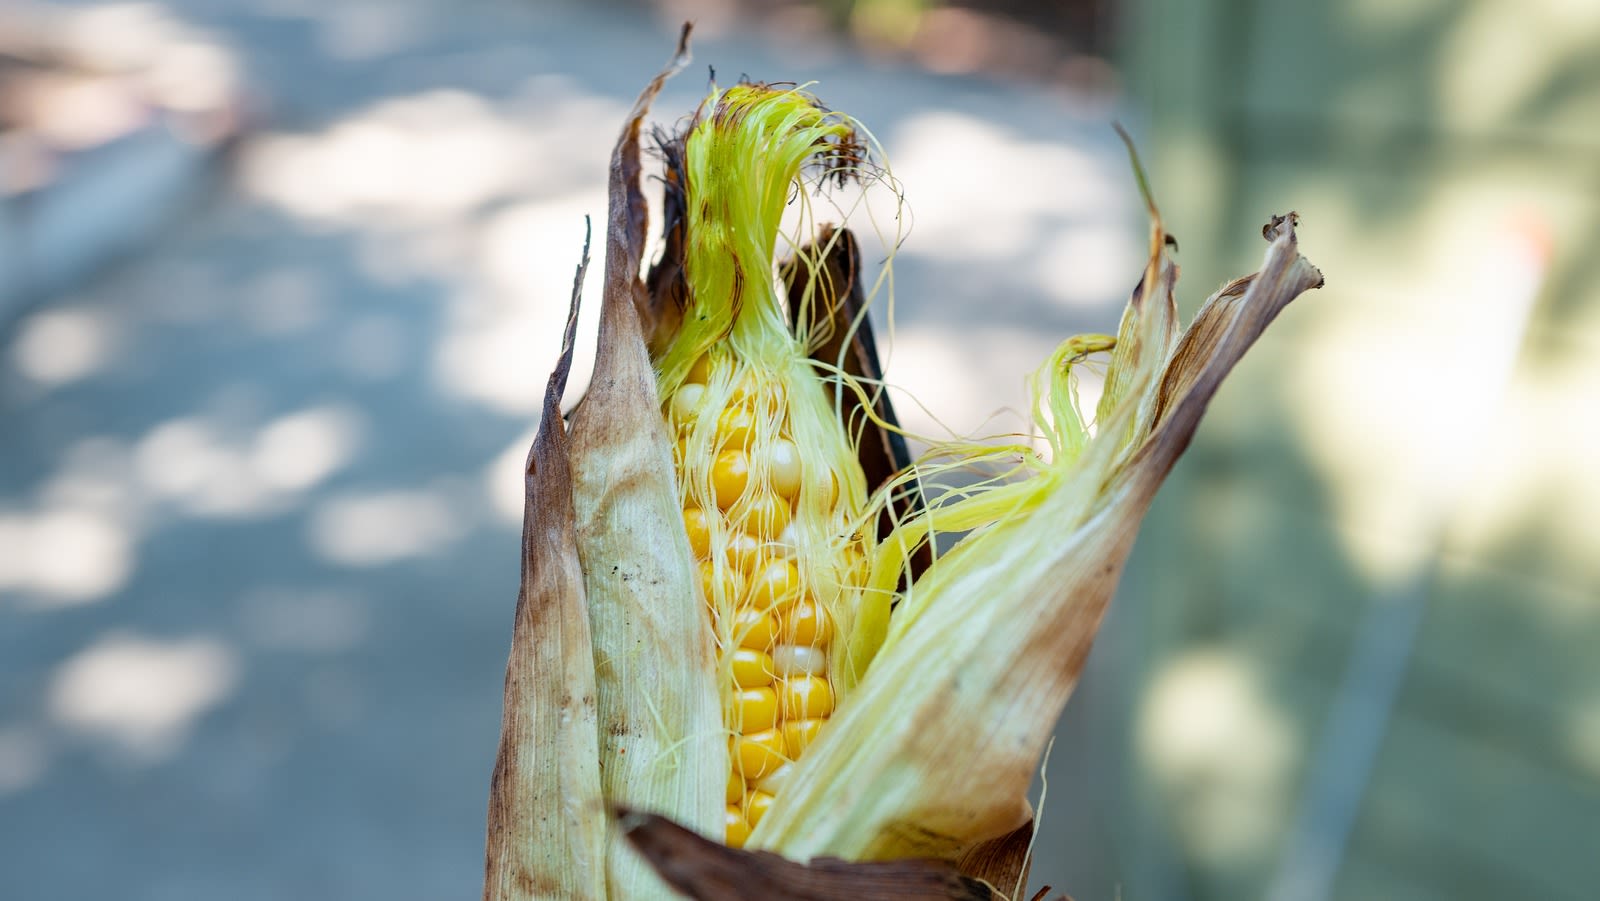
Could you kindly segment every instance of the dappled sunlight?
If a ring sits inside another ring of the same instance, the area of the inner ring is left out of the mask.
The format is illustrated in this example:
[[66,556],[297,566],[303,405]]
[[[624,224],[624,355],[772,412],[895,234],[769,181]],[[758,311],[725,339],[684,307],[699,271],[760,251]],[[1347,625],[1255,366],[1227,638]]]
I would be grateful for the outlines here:
[[353,461],[368,428],[364,415],[348,404],[332,404],[298,410],[272,421],[251,435],[233,435],[206,418],[184,417],[167,421],[148,431],[134,449],[134,468],[140,480],[153,497],[173,504],[189,515],[212,517],[252,517],[286,510],[300,493],[312,488]]
[[56,387],[92,376],[112,362],[115,349],[117,328],[104,312],[81,309],[60,309],[41,312],[26,319],[20,325],[9,352],[11,364],[22,375],[32,381],[48,387]]
[[529,429],[514,440],[483,469],[483,486],[491,511],[500,521],[509,526],[522,525],[525,505],[525,474],[528,457],[537,429]]
[[[513,99],[496,101],[462,91],[440,90],[385,101],[341,120],[318,134],[277,134],[258,139],[246,153],[241,176],[246,190],[278,209],[311,223],[353,231],[365,273],[380,284],[422,278],[443,281],[452,301],[444,309],[445,322],[429,353],[436,383],[448,393],[518,417],[537,411],[543,383],[558,353],[575,268],[582,253],[585,215],[593,218],[595,263],[590,270],[584,335],[593,336],[603,249],[606,157],[594,149],[608,147],[624,109],[617,101],[588,94],[566,78],[540,76],[528,79]],[[351,332],[345,365],[362,378],[377,379],[393,373],[399,364],[396,323],[370,319]],[[592,337],[580,341],[572,378],[574,396],[584,388],[593,359]],[[266,328],[296,313],[275,303],[257,317]]]
[[[1570,60],[1591,56],[1600,34],[1600,15],[1595,4],[1581,0],[1528,0],[1517,5],[1517,15],[1506,15],[1504,10],[1491,3],[1467,4],[1445,40],[1436,73],[1441,114],[1462,126],[1488,129],[1516,119],[1523,110],[1538,103],[1543,92],[1570,66]],[[1592,117],[1592,96],[1573,95],[1566,114],[1575,130]]]
[[87,9],[58,12],[55,18],[56,39],[74,52],[97,61],[102,67],[134,73],[139,83],[165,106],[181,111],[210,111],[225,106],[240,88],[239,63],[231,52],[210,34],[176,18],[165,4],[148,2],[100,4]]
[[498,115],[484,98],[463,92],[442,90],[383,102],[365,114],[346,119],[321,135],[275,135],[262,138],[250,148],[244,161],[243,178],[246,189],[290,212],[309,219],[345,224],[380,223],[386,226],[413,225],[459,215],[521,183],[534,147],[522,131]]
[[373,314],[355,318],[345,330],[341,338],[338,362],[347,372],[360,381],[376,382],[392,379],[403,373],[409,362],[409,353],[412,342],[403,321],[392,315]]
[[1213,864],[1260,858],[1274,849],[1282,813],[1293,792],[1292,780],[1300,751],[1293,723],[1269,699],[1259,673],[1242,658],[1219,650],[1197,650],[1173,660],[1156,673],[1137,720],[1137,744],[1141,757],[1163,790],[1185,844]]
[[[1594,416],[1594,399],[1600,396],[1600,366],[1586,356],[1566,364],[1525,369],[1512,386],[1506,405],[1484,443],[1485,470],[1463,505],[1452,536],[1460,546],[1480,550],[1515,544],[1533,527],[1543,543],[1570,566],[1593,577],[1600,577],[1600,560],[1596,560],[1594,536],[1600,533],[1600,479],[1594,468],[1600,457],[1600,420]],[[1600,616],[1600,599],[1588,605],[1587,616]]]
[[1319,329],[1309,334],[1289,385],[1294,416],[1309,455],[1334,484],[1331,499],[1340,520],[1380,538],[1351,546],[1354,558],[1372,577],[1389,582],[1413,571],[1427,551],[1447,505],[1476,494],[1506,474],[1488,470],[1490,449],[1514,441],[1522,450],[1549,444],[1544,428],[1509,428],[1522,417],[1507,392],[1525,330],[1549,263],[1547,236],[1528,214],[1509,212],[1506,198],[1489,194],[1435,203],[1422,226],[1435,235],[1410,283],[1389,288],[1407,301],[1386,306],[1382,329],[1372,326],[1370,301],[1356,309],[1323,311]]
[[411,558],[444,553],[466,528],[466,518],[449,492],[442,490],[397,490],[340,495],[318,502],[311,512],[306,535],[311,549],[317,556],[337,564],[355,567],[379,566]]
[[1565,737],[1568,754],[1595,778],[1600,779],[1600,695],[1594,695],[1577,703],[1568,718]]
[[107,743],[135,763],[152,763],[168,758],[177,751],[198,719],[232,695],[241,668],[235,651],[216,639],[201,637],[171,640],[154,639],[121,632],[108,634],[61,663],[52,675],[47,696],[50,715],[57,724],[82,736]]
[[323,274],[308,266],[277,266],[240,287],[238,299],[245,322],[259,335],[274,337],[285,337],[305,334],[327,320],[333,311],[334,299],[329,297]]
[[364,431],[362,416],[352,407],[331,405],[306,409],[280,418],[268,424],[257,435],[249,457],[250,469],[275,490],[300,491],[314,486],[347,464],[354,455]]
[[289,213],[310,220],[349,227],[386,229],[459,224],[461,217],[498,198],[565,189],[576,175],[604,180],[604,157],[596,165],[592,147],[606,147],[626,107],[614,100],[587,95],[565,80],[549,78],[528,81],[525,96],[507,110],[483,97],[458,90],[436,90],[388,100],[341,120],[319,134],[276,134],[257,139],[247,151],[241,168],[244,189]]
[[560,352],[576,268],[582,257],[585,213],[594,216],[593,261],[587,273],[584,292],[586,301],[569,384],[569,396],[581,397],[592,371],[602,275],[604,187],[597,184],[591,190],[545,202],[531,202],[509,207],[489,219],[479,232],[476,260],[484,287],[456,298],[450,313],[453,325],[437,344],[435,364],[439,383],[454,394],[471,398],[507,414],[529,415],[541,408],[544,386]]
[[251,644],[266,650],[321,655],[329,655],[350,650],[364,641],[372,631],[371,605],[357,594],[312,586],[308,587],[263,587],[250,590],[238,603],[240,631]]
[[[1061,227],[1048,239],[1033,268],[1034,284],[1042,294],[1067,306],[1096,308],[1106,306],[1109,301],[1122,299],[1131,292],[1142,269],[1145,246],[1131,228],[1104,221]],[[1109,318],[1104,329],[1109,332],[1116,326]]]
[[0,726],[0,798],[26,790],[37,783],[46,773],[49,763],[49,749],[41,730],[23,725]]
[[1030,141],[991,122],[961,113],[942,111],[909,115],[886,142],[896,178],[915,189],[909,200],[914,226],[903,253],[953,262],[1027,261],[1033,259],[1042,241],[1047,245],[1070,231],[1070,222],[1079,219],[1103,220],[1108,210],[1127,210],[1132,184],[1126,169],[1107,170],[1107,161],[1081,148],[1057,142]]
[[1026,376],[1055,349],[1060,337],[1017,328],[987,328],[976,331],[967,326],[930,324],[897,328],[889,355],[890,396],[901,425],[913,434],[940,440],[956,437],[1022,433],[1029,430]]
[[126,585],[136,562],[135,537],[127,526],[104,514],[75,509],[48,509],[32,514],[0,510],[0,560],[0,593],[16,592],[15,604],[33,609],[52,609],[99,602]]

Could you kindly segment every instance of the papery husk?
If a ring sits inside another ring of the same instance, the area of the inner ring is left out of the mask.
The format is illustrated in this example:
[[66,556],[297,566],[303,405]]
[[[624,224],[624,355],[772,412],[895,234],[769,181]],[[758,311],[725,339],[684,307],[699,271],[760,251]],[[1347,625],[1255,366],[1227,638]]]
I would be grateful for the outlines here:
[[[597,357],[588,393],[573,413],[570,434],[578,550],[583,566],[595,666],[601,788],[607,802],[659,813],[704,834],[721,834],[726,755],[712,639],[700,601],[675,488],[671,442],[663,423],[640,315],[650,302],[639,275],[648,217],[640,185],[639,136],[644,115],[664,81],[688,62],[686,29],[673,62],[640,94],[612,157],[605,279]],[[607,890],[614,899],[673,898],[672,892],[624,842],[611,842],[606,851]]]
[[[1061,438],[1075,410],[1054,404],[1057,460],[1033,485],[1017,490],[1015,511],[963,541],[923,576],[899,606],[888,639],[849,703],[837,712],[747,843],[800,861],[824,855],[856,860],[922,857],[954,859],[972,845],[1015,829],[1031,815],[1025,796],[1040,756],[1079,674],[1144,515],[1158,487],[1192,437],[1205,407],[1232,366],[1290,299],[1323,282],[1319,271],[1298,254],[1292,213],[1268,223],[1269,247],[1260,273],[1231,283],[1209,300],[1175,347],[1170,293],[1176,274],[1159,217],[1153,219],[1150,261],[1123,323],[1124,342],[1106,379],[1113,396],[1103,403],[1096,437]],[[1060,357],[1041,376],[1067,391],[1067,357]]]
[[617,818],[625,835],[679,893],[698,901],[741,901],[758,898],[768,901],[835,901],[847,898],[853,901],[992,901],[997,896],[983,881],[960,873],[955,866],[943,861],[910,859],[860,864],[831,858],[801,864],[771,853],[739,851],[702,838],[659,816],[623,810]]
[[577,552],[568,444],[560,407],[573,357],[580,289],[589,261],[587,240],[574,287],[561,353],[545,393],[541,422],[525,467],[525,514],[522,541],[522,574],[506,676],[501,738],[491,782],[486,847],[485,901],[516,901],[556,897],[597,901],[606,898],[604,859],[607,831],[599,768],[595,673],[582,571]]

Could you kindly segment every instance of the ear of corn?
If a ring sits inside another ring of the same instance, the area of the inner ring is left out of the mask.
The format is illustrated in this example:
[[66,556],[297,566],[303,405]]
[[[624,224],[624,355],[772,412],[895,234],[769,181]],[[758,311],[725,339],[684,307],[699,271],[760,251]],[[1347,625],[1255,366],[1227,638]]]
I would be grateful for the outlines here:
[[[698,834],[796,859],[940,857],[1009,878],[1030,829],[1026,791],[1053,725],[1075,683],[1145,511],[1226,373],[1287,301],[1322,280],[1296,250],[1293,216],[1272,222],[1263,271],[1225,286],[1183,331],[1173,298],[1172,245],[1152,202],[1150,257],[1116,334],[1068,338],[1034,375],[1034,427],[1047,449],[955,443],[898,474],[880,464],[897,456],[875,367],[845,359],[871,345],[839,336],[839,255],[854,259],[848,231],[829,229],[796,253],[781,282],[775,260],[785,207],[807,203],[800,177],[808,165],[831,176],[860,170],[860,128],[802,91],[747,84],[711,92],[681,140],[669,142],[668,243],[647,287],[639,278],[645,215],[639,188],[639,123],[669,69],[642,94],[613,156],[605,299],[594,379],[570,429],[570,529],[548,531],[551,547],[570,538],[583,571],[581,588],[571,581],[573,554],[545,553],[552,587],[564,617],[587,621],[590,657],[576,651],[581,624],[528,620],[551,635],[525,635],[522,606],[507,687],[506,723],[491,810],[506,820],[559,793],[567,819],[500,839],[491,818],[489,895],[514,898],[512,864],[531,857],[516,841],[549,842],[536,861],[569,853],[574,871],[546,886],[558,895],[665,898],[671,892],[616,835],[595,838],[592,801],[667,816]],[[583,758],[582,726],[559,715],[562,694],[536,682],[552,676],[593,687],[594,768],[535,777],[518,742],[557,743],[560,761]],[[919,482],[958,467],[988,466],[1016,459],[1006,475],[912,504]],[[1082,366],[1107,366],[1101,403],[1089,412],[1076,396]],[[530,500],[562,515],[561,498],[534,491]],[[526,664],[522,643],[561,662]],[[951,549],[925,567],[934,545],[964,533]],[[541,737],[525,721],[561,727]]]
[[700,570],[707,625],[716,638],[728,748],[725,839],[736,846],[758,824],[790,770],[848,692],[872,647],[856,638],[868,549],[865,477],[809,355],[807,335],[793,333],[774,274],[774,256],[780,218],[802,167],[816,158],[848,166],[855,136],[852,126],[801,91],[742,85],[712,95],[686,140],[687,208],[685,264],[687,302],[677,334],[657,363],[665,415],[677,430],[679,445],[677,476],[685,528]]

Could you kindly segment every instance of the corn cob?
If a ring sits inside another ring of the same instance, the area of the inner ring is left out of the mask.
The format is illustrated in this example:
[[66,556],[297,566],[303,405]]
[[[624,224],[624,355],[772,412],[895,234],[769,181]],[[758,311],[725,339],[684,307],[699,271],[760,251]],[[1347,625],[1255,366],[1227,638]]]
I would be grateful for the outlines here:
[[[565,646],[525,635],[523,606],[508,674],[506,723],[493,792],[487,898],[531,896],[508,872],[519,842],[551,841],[574,857],[559,894],[635,899],[671,895],[624,843],[607,836],[596,849],[593,826],[516,830],[532,799],[568,792],[569,811],[604,804],[665,815],[697,832],[802,860],[824,855],[854,860],[930,857],[976,866],[975,847],[1012,847],[1032,833],[1025,791],[1055,720],[1073,687],[1144,512],[1225,374],[1283,306],[1322,278],[1296,251],[1293,214],[1270,222],[1263,271],[1223,287],[1183,331],[1173,301],[1174,249],[1134,160],[1152,218],[1149,261],[1116,334],[1067,339],[1034,376],[1034,424],[1049,450],[958,444],[901,473],[865,472],[892,420],[875,384],[840,359],[839,282],[827,266],[852,239],[844,230],[826,230],[788,266],[788,310],[776,270],[779,222],[808,165],[831,177],[861,170],[864,131],[803,91],[745,84],[711,93],[681,138],[668,138],[667,248],[647,283],[638,279],[645,219],[638,185],[640,120],[669,68],[641,97],[613,157],[606,290],[595,378],[571,425],[570,531],[547,530],[544,541],[570,541],[582,566],[582,603],[549,597],[561,617],[587,618],[592,656],[575,652],[547,673],[592,670],[599,801],[590,780],[528,774],[518,742],[550,741],[580,759],[582,723],[545,739],[521,729],[512,705],[550,705],[552,690],[512,689],[530,654],[567,652]],[[925,477],[1006,458],[1021,460],[1008,475],[914,505],[903,501]],[[1095,411],[1079,406],[1076,375],[1088,363],[1106,366],[1105,390]],[[938,538],[970,533],[924,568]],[[549,493],[530,492],[529,523],[563,510],[534,510]],[[572,559],[558,547],[525,559]]]
[[856,623],[868,546],[859,526],[866,503],[865,477],[807,355],[805,337],[792,334],[772,274],[778,223],[793,183],[807,159],[826,153],[847,166],[855,134],[846,120],[824,111],[804,93],[742,84],[707,100],[708,114],[686,139],[685,158],[689,194],[686,260],[688,303],[678,335],[657,365],[665,414],[678,430],[677,476],[686,533],[699,568],[701,591],[718,648],[729,747],[724,835],[729,845],[741,846],[806,748],[816,738],[856,671],[847,637]]

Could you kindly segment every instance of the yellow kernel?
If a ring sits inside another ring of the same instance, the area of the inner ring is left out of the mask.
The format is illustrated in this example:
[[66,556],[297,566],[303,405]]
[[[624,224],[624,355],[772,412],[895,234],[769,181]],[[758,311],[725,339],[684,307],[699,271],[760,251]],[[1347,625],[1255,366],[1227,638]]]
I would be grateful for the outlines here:
[[693,554],[698,559],[704,560],[709,556],[711,543],[711,521],[705,511],[695,506],[683,510],[685,528]]
[[730,565],[747,575],[756,571],[765,559],[762,543],[755,537],[739,531],[731,537],[726,546],[727,558]]
[[822,675],[827,673],[827,654],[823,649],[810,645],[798,645],[783,643],[772,647],[770,652],[774,660],[776,674],[782,677],[802,675]]
[[730,514],[730,519],[738,523],[743,530],[761,539],[772,540],[778,538],[789,524],[791,516],[790,502],[781,496],[773,493],[762,491],[746,498],[737,504]]
[[745,790],[745,781],[735,767],[730,769],[725,795],[726,803],[733,804],[739,801],[743,797]]
[[749,458],[743,450],[729,449],[719,453],[713,462],[711,475],[712,484],[719,507],[726,510],[736,502],[744,492],[749,480]]
[[765,651],[773,646],[778,629],[778,623],[774,616],[762,610],[748,606],[743,606],[736,611],[733,627],[733,640],[740,647],[757,650]]
[[815,739],[826,720],[818,718],[811,718],[786,721],[782,727],[788,756],[792,759],[798,759]]
[[796,645],[818,647],[826,645],[832,638],[832,622],[828,612],[815,599],[807,597],[781,613],[780,635],[785,642]]
[[799,552],[800,536],[797,530],[795,522],[791,521],[774,542],[773,554],[794,558]]
[[726,807],[725,830],[725,840],[728,847],[741,848],[748,839],[752,830],[750,825],[746,820],[743,812],[740,807],[731,804]]
[[738,716],[738,731],[745,734],[763,732],[771,729],[776,725],[778,717],[778,703],[776,691],[769,687],[740,689],[736,697]]
[[671,399],[671,410],[674,418],[680,426],[691,424],[699,412],[706,390],[704,384],[694,383],[686,383],[680,387]]
[[733,386],[732,397],[734,402],[755,409],[770,409],[774,396],[761,381],[752,375],[750,371],[746,370]]
[[744,778],[748,781],[757,779],[776,770],[787,761],[784,755],[785,745],[783,736],[776,728],[734,737],[731,756]]
[[822,508],[827,509],[832,508],[839,496],[839,476],[829,469],[826,473],[826,478],[822,479],[819,488],[821,494]]
[[752,573],[749,582],[749,603],[757,609],[768,610],[779,608],[794,601],[800,591],[800,579],[798,570],[794,563],[786,559],[770,559]]
[[705,600],[715,608],[720,609],[721,605],[735,603],[742,593],[743,580],[738,570],[725,565],[719,574],[713,560],[703,560],[698,564],[701,587]]
[[772,805],[774,798],[772,794],[754,789],[744,799],[744,808],[749,824],[753,827],[757,826]]
[[744,648],[735,649],[731,657],[731,666],[733,679],[740,688],[751,688],[769,685],[773,683],[775,667],[771,656],[763,651]]
[[716,433],[716,443],[718,447],[747,448],[758,429],[756,416],[749,407],[742,404],[734,403],[726,407],[718,417]]
[[706,354],[699,357],[692,366],[686,380],[688,383],[708,384],[712,368],[710,356]]
[[767,450],[768,476],[773,489],[784,498],[792,500],[799,492],[801,481],[801,465],[798,447],[791,441],[784,438],[777,438],[772,441]]
[[769,794],[775,794],[780,793],[795,769],[794,765],[790,762],[786,762],[775,770],[759,778],[755,783],[755,788]]
[[802,676],[780,680],[778,688],[779,705],[785,720],[826,717],[833,712],[834,698],[830,684],[823,678],[816,676]]

